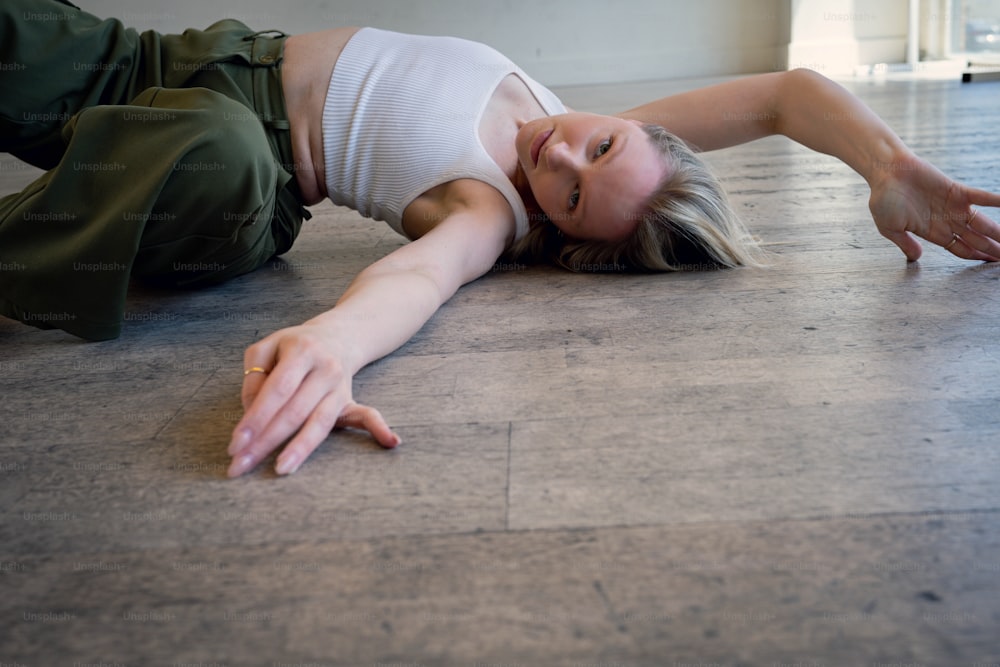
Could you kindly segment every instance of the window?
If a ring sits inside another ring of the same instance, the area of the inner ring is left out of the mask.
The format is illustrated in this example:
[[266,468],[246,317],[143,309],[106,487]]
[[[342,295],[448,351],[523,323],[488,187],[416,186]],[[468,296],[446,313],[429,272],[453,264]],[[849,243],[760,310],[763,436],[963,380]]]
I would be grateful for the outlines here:
[[952,0],[952,15],[950,35],[950,52],[953,56],[993,63],[1000,61],[1000,0]]

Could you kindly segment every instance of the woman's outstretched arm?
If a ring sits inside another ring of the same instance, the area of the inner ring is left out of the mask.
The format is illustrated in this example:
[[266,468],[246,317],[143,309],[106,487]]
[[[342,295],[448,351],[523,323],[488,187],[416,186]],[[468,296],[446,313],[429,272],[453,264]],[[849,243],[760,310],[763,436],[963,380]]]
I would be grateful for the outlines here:
[[964,259],[1000,261],[1000,227],[973,206],[1000,206],[1000,195],[969,187],[952,180],[913,153],[877,115],[844,88],[813,71],[802,70],[753,76],[659,100],[623,113],[622,117],[663,125],[696,148],[705,151],[731,146],[774,134],[782,134],[810,148],[839,158],[866,179],[872,191],[869,206],[879,231],[899,247],[910,261],[918,259],[923,251],[915,235],[942,246]]
[[280,330],[246,349],[244,367],[266,369],[267,374],[253,372],[245,376],[242,393],[245,414],[234,430],[228,452],[233,458],[229,471],[231,478],[244,474],[288,440],[275,465],[279,474],[293,473],[335,427],[367,429],[381,446],[392,449],[401,441],[375,409],[353,402],[352,378],[364,366],[401,346],[464,284],[488,272],[503,251],[514,226],[505,216],[467,210],[453,213],[424,236],[371,265],[357,276],[333,309],[296,327]]

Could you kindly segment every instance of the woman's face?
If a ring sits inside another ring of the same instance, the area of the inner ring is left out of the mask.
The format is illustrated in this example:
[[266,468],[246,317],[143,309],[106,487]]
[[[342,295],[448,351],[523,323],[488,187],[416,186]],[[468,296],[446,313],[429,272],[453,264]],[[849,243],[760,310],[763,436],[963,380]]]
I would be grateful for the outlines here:
[[667,165],[638,122],[615,117],[584,113],[571,113],[532,120],[519,129],[516,139],[518,160],[538,205],[551,221],[567,236],[573,239],[615,241],[623,239],[633,232],[641,217],[644,205],[667,174]]

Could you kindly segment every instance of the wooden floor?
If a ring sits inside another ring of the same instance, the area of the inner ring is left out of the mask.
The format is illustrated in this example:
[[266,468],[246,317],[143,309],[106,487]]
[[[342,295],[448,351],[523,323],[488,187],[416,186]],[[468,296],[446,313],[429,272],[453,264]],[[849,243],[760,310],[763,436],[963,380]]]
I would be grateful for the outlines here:
[[[217,289],[192,293],[134,292],[122,339],[98,345],[0,320],[0,665],[524,666],[761,666],[998,665],[1000,656],[1000,267],[964,263],[934,247],[912,266],[873,228],[864,181],[837,161],[775,138],[708,157],[727,182],[739,211],[774,253],[771,269],[643,277],[573,275],[549,268],[499,270],[461,291],[406,347],[357,376],[356,397],[381,409],[406,442],[390,453],[357,434],[333,435],[296,475],[282,480],[263,468],[237,481],[225,480],[227,436],[238,418],[243,349],[262,335],[329,308],[357,271],[402,243],[386,226],[324,204],[283,261]],[[918,152],[969,184],[1000,191],[1000,83],[849,82]],[[702,81],[560,90],[571,107],[611,112]],[[0,193],[19,190],[36,174],[6,157],[0,164]]]

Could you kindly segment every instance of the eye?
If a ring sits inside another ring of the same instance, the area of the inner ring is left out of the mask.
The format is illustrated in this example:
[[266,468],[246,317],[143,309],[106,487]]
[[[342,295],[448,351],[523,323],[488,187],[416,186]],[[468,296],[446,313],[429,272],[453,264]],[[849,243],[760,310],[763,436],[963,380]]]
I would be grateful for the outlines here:
[[609,151],[612,145],[612,140],[608,139],[600,144],[596,152],[595,157],[600,157],[605,154]]
[[575,188],[568,201],[568,210],[573,211],[576,207],[578,203],[580,194],[579,192],[579,188]]

